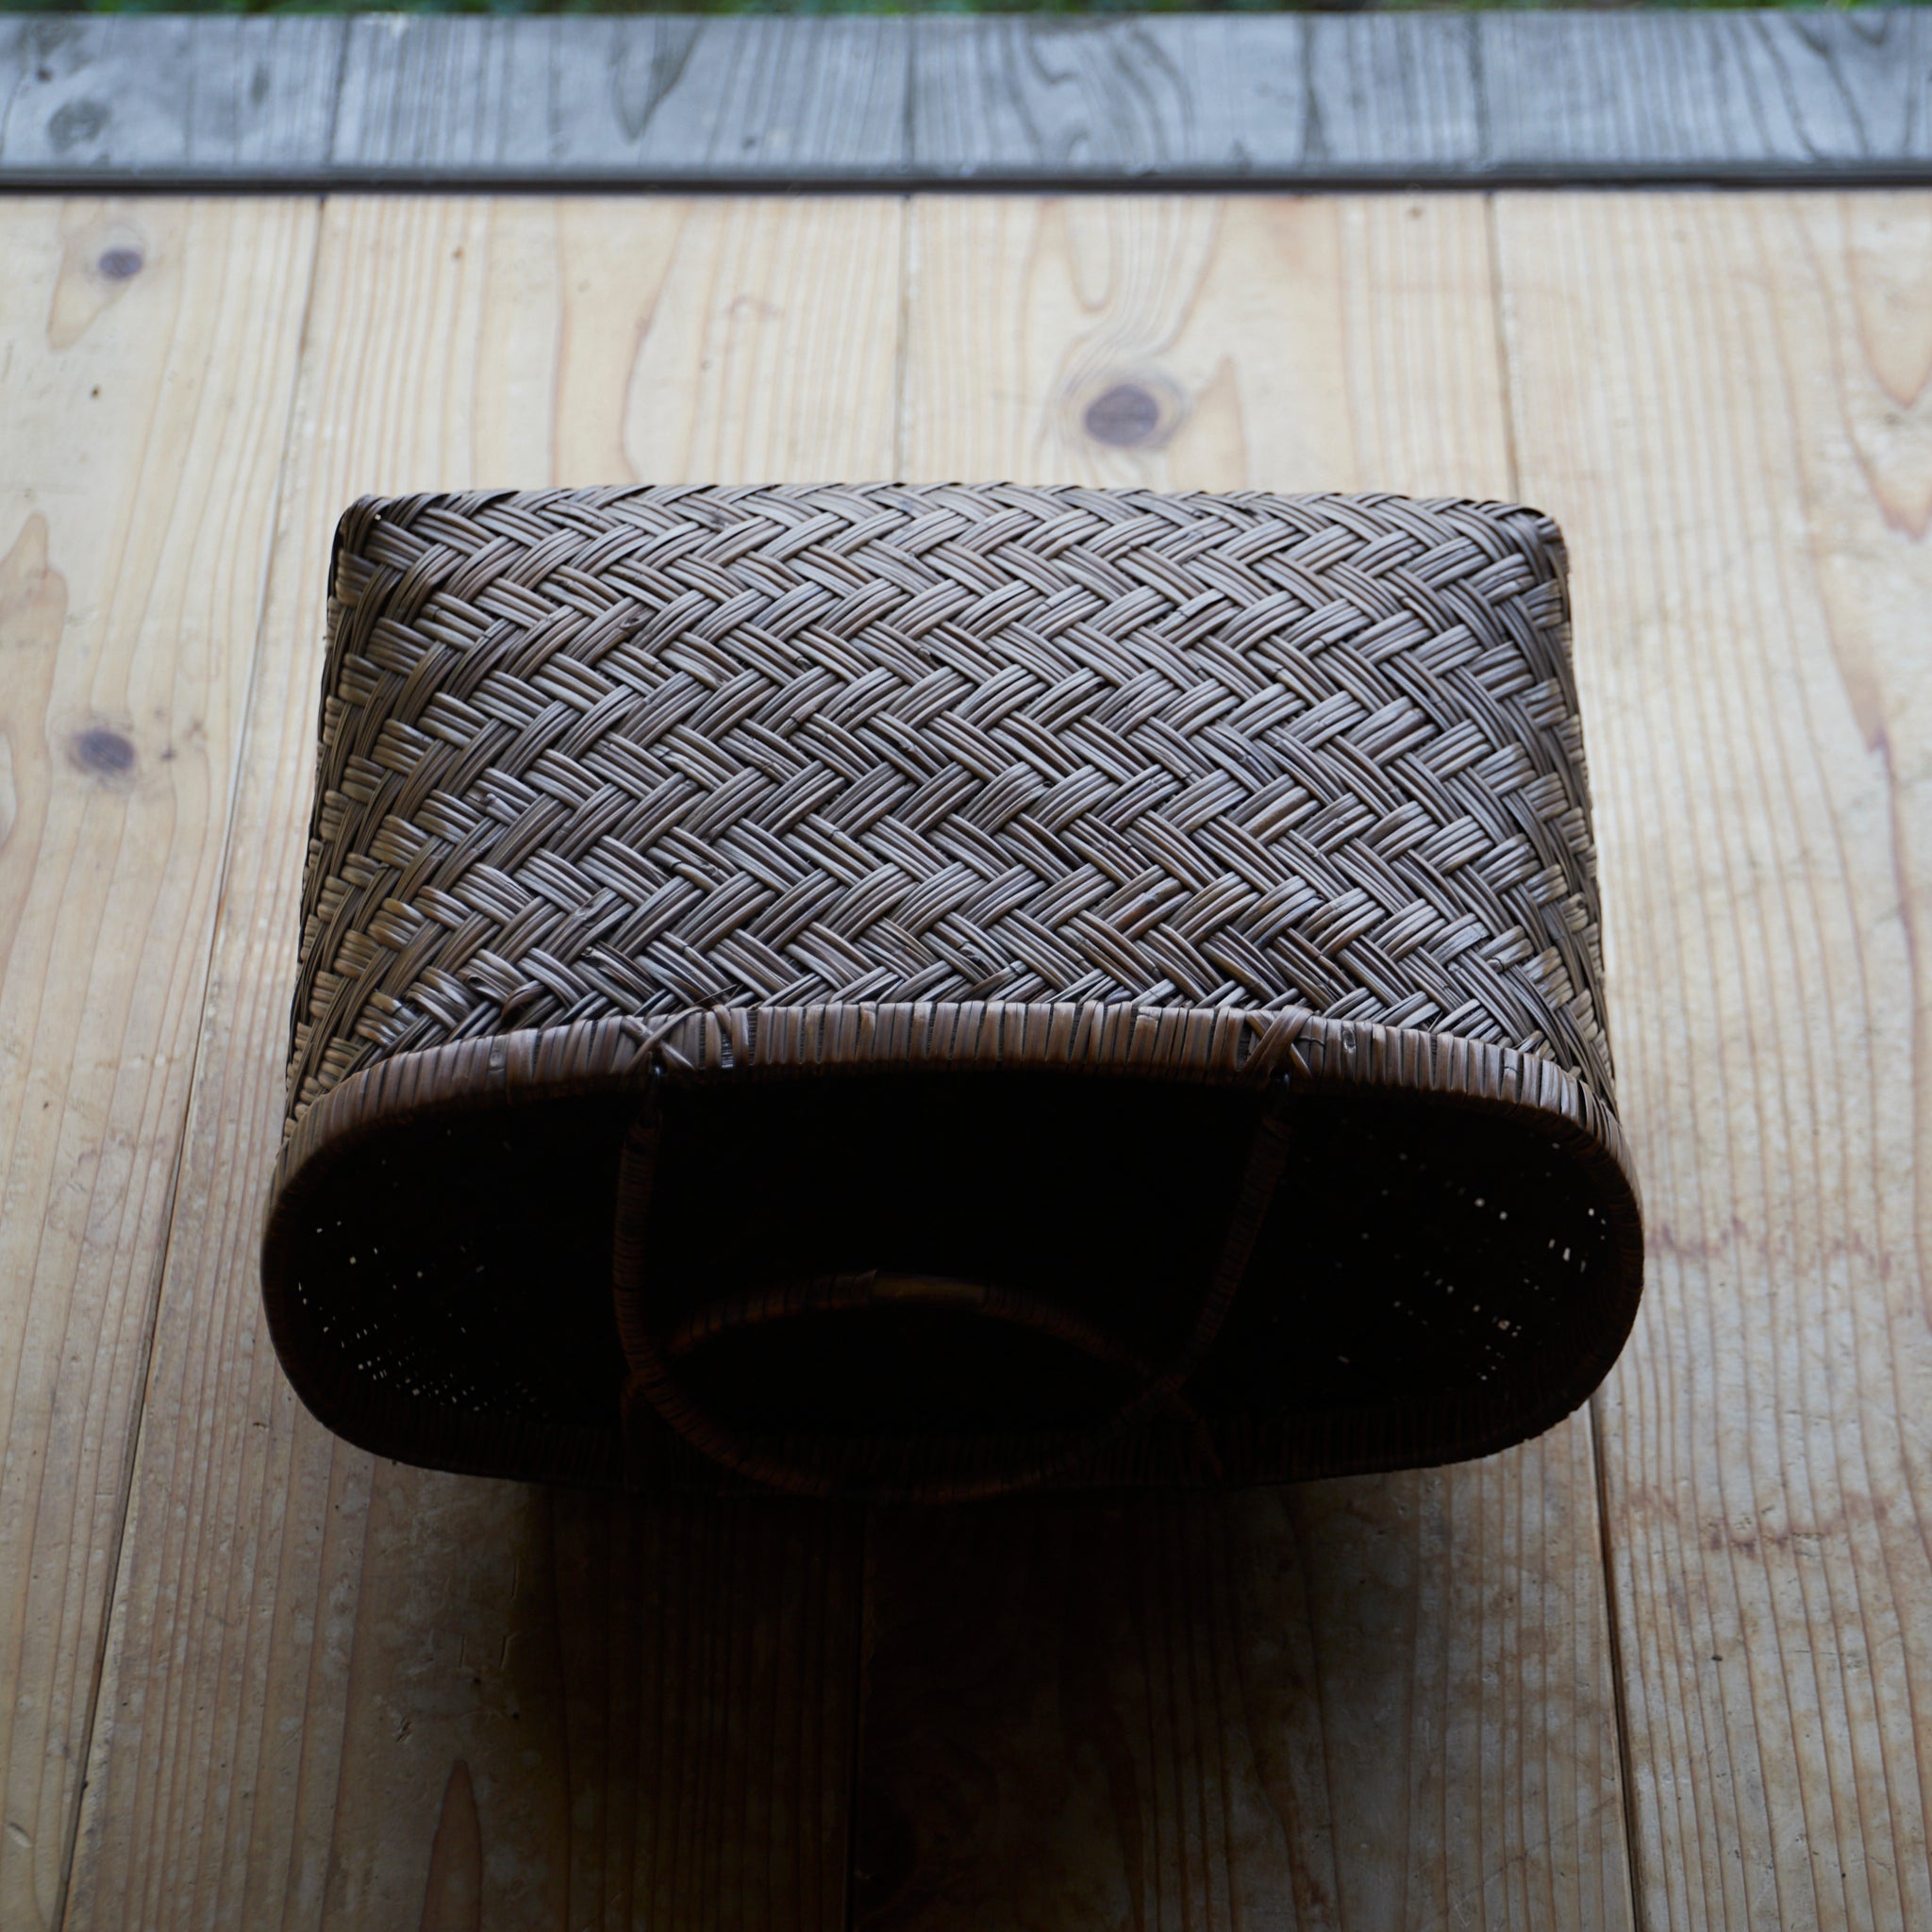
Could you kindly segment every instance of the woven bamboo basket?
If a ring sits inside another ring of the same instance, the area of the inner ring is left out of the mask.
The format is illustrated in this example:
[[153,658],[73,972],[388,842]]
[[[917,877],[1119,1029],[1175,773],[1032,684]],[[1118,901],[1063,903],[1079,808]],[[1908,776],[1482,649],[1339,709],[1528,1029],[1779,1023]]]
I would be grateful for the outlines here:
[[1551,1424],[1597,1385],[1631,1325],[1642,1272],[1639,1196],[1613,1107],[1590,813],[1557,529],[1524,508],[1374,496],[1183,495],[1001,486],[483,491],[358,503],[339,525],[287,1092],[262,1265],[273,1338],[298,1391],[325,1424],[382,1454],[455,1469],[600,1484],[776,1488],[813,1494],[957,1499],[1030,1485],[1237,1484],[1438,1461],[1492,1451]]

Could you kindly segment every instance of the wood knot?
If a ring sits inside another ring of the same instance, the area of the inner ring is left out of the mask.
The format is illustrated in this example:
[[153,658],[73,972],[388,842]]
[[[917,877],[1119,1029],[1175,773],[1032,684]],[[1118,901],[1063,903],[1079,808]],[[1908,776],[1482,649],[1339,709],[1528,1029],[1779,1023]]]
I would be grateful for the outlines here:
[[137,763],[137,752],[132,741],[123,734],[106,726],[92,726],[77,733],[71,741],[70,750],[74,763],[80,769],[96,775],[110,778],[125,777],[132,773]]
[[1143,371],[1103,376],[1091,386],[1081,385],[1069,399],[1082,433],[1094,443],[1124,451],[1158,449],[1166,445],[1188,414],[1188,398],[1173,381],[1158,372]]
[[108,125],[109,117],[107,108],[99,102],[85,99],[66,103],[53,114],[47,125],[47,135],[57,154],[65,154],[98,138]]
[[1150,441],[1159,428],[1162,415],[1159,400],[1149,389],[1137,382],[1122,382],[1107,388],[1087,406],[1082,420],[1086,432],[1096,441],[1113,447],[1135,447]]
[[102,277],[110,281],[126,281],[139,274],[144,266],[144,257],[138,249],[125,246],[115,246],[108,249],[96,259],[96,271]]

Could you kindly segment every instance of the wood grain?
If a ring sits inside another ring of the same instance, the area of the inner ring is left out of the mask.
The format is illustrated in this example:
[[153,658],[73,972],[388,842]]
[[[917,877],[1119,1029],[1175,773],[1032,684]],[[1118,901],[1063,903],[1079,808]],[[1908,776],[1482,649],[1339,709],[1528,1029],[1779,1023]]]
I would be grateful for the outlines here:
[[1082,178],[1122,181],[1171,174],[1211,175],[1292,162],[1306,149],[1307,27],[1294,16],[1180,19],[1150,15],[1103,25],[1091,19],[991,15],[925,21],[908,37],[910,86],[907,166],[916,178],[1066,181]]
[[[1589,1423],[1577,1417],[1537,1442],[1480,1464],[1211,1500],[1090,1506],[1024,1501],[952,1513],[881,1512],[872,1525],[855,1887],[858,1923],[875,1929],[1085,1925],[1602,1926],[1628,1924],[1629,1898]],[[905,468],[915,480],[954,474],[1202,487],[1396,487],[1508,493],[1510,474],[1484,208],[1472,202],[1146,199],[915,201],[910,232]]]
[[909,35],[911,72],[909,173],[920,181],[986,178],[1014,184],[1118,183],[1391,177],[1403,180],[1479,171],[1483,161],[1482,98],[1471,22],[1374,15],[1347,19],[1230,14],[1143,17],[1119,22],[1011,15],[924,22]]
[[673,17],[589,19],[364,18],[351,22],[329,161],[338,176],[458,172],[478,179],[565,180],[613,175],[661,181],[832,176],[858,180],[901,160],[906,121],[904,29],[886,20],[832,17],[809,22]]
[[312,208],[293,204],[73,204],[22,199],[0,209],[0,1924],[24,1930],[51,1923],[65,1872],[200,1016],[315,226]]
[[153,179],[221,179],[242,174],[288,183],[304,179],[329,152],[346,23],[327,18],[242,19],[220,16],[77,17],[27,12],[0,18],[0,178],[88,177],[106,185]]
[[[313,211],[258,205],[10,208],[0,301],[0,1099],[9,1176],[0,1234],[0,1667],[1,1924],[44,1924],[55,1912],[168,1191],[175,1208],[67,1917],[71,1925],[835,1924],[851,1906],[866,1924],[1622,1924],[1630,1919],[1599,1538],[1612,1549],[1643,1923],[1881,1927],[1931,1918],[1924,1706],[1932,1657],[1925,1186],[1932,587],[1932,203],[1924,197],[1506,197],[1495,213],[1464,199],[584,203],[339,202],[328,208],[279,512],[272,511]],[[296,1408],[259,1334],[253,1249],[277,1097],[327,523],[357,490],[435,482],[887,473],[1520,491],[1563,519],[1578,559],[1579,648],[1598,780],[1622,1099],[1648,1187],[1656,1265],[1636,1340],[1598,1405],[1608,1522],[1597,1522],[1588,1417],[1485,1464],[1231,1499],[876,1518],[863,1584],[857,1525],[771,1507],[692,1513],[403,1472],[331,1443]],[[228,785],[272,514],[277,540],[212,965],[203,980]]]
[[1487,162],[1498,175],[1530,172],[1563,180],[1571,168],[1591,169],[1612,156],[1648,166],[1656,178],[1712,176],[1821,180],[1836,174],[1909,171],[1932,156],[1932,119],[1926,112],[1926,78],[1932,64],[1932,20],[1913,7],[1832,16],[1755,11],[1633,11],[1611,20],[1575,13],[1499,11],[1474,17],[1487,112]]
[[55,18],[32,14],[0,25],[0,181],[51,185],[91,180],[352,185],[909,186],[972,181],[1036,185],[1247,185],[1925,178],[1932,170],[1932,23],[1920,8],[1853,11],[1274,15],[741,18]]
[[1635,1337],[1600,1402],[1644,1906],[1651,1924],[1884,1926],[1932,1922],[1932,1338],[1927,1335],[1927,908],[1932,907],[1932,200],[1894,197],[1506,198],[1498,216],[1524,486],[1564,522],[1577,558],[1585,696],[1595,753],[1621,1098],[1648,1195],[1653,1272]]
[[321,653],[323,576],[333,518],[357,493],[485,479],[525,483],[881,472],[890,467],[902,214],[897,202],[489,203],[390,199],[327,205],[237,821],[89,1780],[71,1927],[481,1924],[830,1927],[841,1921],[859,1588],[858,1522],[772,1505],[692,1512],[407,1471],[336,1444],[296,1407],[260,1327],[256,1240],[282,1113],[281,1074]]

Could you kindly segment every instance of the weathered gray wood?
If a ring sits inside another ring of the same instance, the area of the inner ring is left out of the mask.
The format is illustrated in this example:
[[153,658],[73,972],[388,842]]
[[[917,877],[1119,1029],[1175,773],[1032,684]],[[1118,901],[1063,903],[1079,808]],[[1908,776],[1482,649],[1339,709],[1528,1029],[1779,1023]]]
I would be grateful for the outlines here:
[[282,179],[312,174],[329,150],[343,38],[343,22],[322,17],[28,16],[0,17],[0,183],[18,184],[42,178],[139,181],[145,177]]
[[1393,15],[1316,16],[1309,19],[1307,78],[1309,119],[1301,168],[1312,175],[1329,172],[1342,178],[1455,179],[1479,171],[1484,164],[1483,114],[1470,16]]
[[1874,171],[1921,174],[1932,153],[1932,16],[1912,8],[1843,13],[1632,12],[1608,19],[1557,13],[1492,13],[1475,16],[1489,116],[1489,163],[1495,170],[1563,173],[1621,166],[1665,175],[1705,169],[1738,175]]
[[906,54],[903,23],[850,17],[803,21],[660,16],[495,19],[363,16],[351,25],[331,166],[339,175],[427,180],[445,174],[481,181],[629,178],[739,182],[764,176],[859,176],[902,169],[906,146]]
[[1291,15],[1156,16],[1104,22],[1020,17],[923,21],[909,35],[913,75],[910,173],[924,181],[993,178],[1011,183],[1133,178],[1271,181],[1408,170],[1474,167],[1481,158],[1472,32],[1465,22],[1407,16],[1313,17]]
[[361,16],[351,22],[296,18],[0,17],[0,185],[135,184],[730,187],[1162,184],[1334,187],[1381,183],[1908,180],[1932,178],[1932,14],[1879,8],[1851,12],[1063,17],[808,18]]
[[989,16],[930,20],[908,39],[912,77],[910,171],[920,178],[966,181],[984,176],[1015,182],[1245,173],[1254,166],[1292,166],[1304,147],[1307,25],[1295,16],[1146,17],[1117,21]]

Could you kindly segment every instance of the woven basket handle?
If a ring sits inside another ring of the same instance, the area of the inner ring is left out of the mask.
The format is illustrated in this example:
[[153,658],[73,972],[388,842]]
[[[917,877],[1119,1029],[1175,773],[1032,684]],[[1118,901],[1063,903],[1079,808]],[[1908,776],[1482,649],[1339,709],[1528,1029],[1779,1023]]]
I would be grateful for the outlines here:
[[[1134,1427],[1163,1410],[1191,1414],[1179,1394],[1212,1345],[1239,1291],[1257,1238],[1284,1172],[1289,1146],[1285,1080],[1271,1081],[1250,1145],[1240,1193],[1212,1274],[1185,1342],[1164,1367],[1152,1371],[1116,1340],[1071,1310],[1015,1291],[938,1276],[879,1271],[824,1274],[779,1283],[709,1306],[662,1335],[646,1308],[646,1232],[662,1131],[661,1100],[655,1081],[626,1135],[620,1171],[613,1248],[613,1289],[619,1335],[630,1369],[624,1396],[627,1429],[640,1403],[709,1458],[765,1487],[806,1496],[860,1494],[878,1501],[970,1500],[1036,1487],[1095,1458]],[[1140,1385],[1124,1405],[1094,1429],[1024,1465],[914,1488],[859,1482],[839,1470],[788,1457],[724,1421],[678,1377],[680,1361],[715,1336],[765,1324],[862,1307],[953,1307],[1052,1337],[1094,1359],[1136,1374]]]

